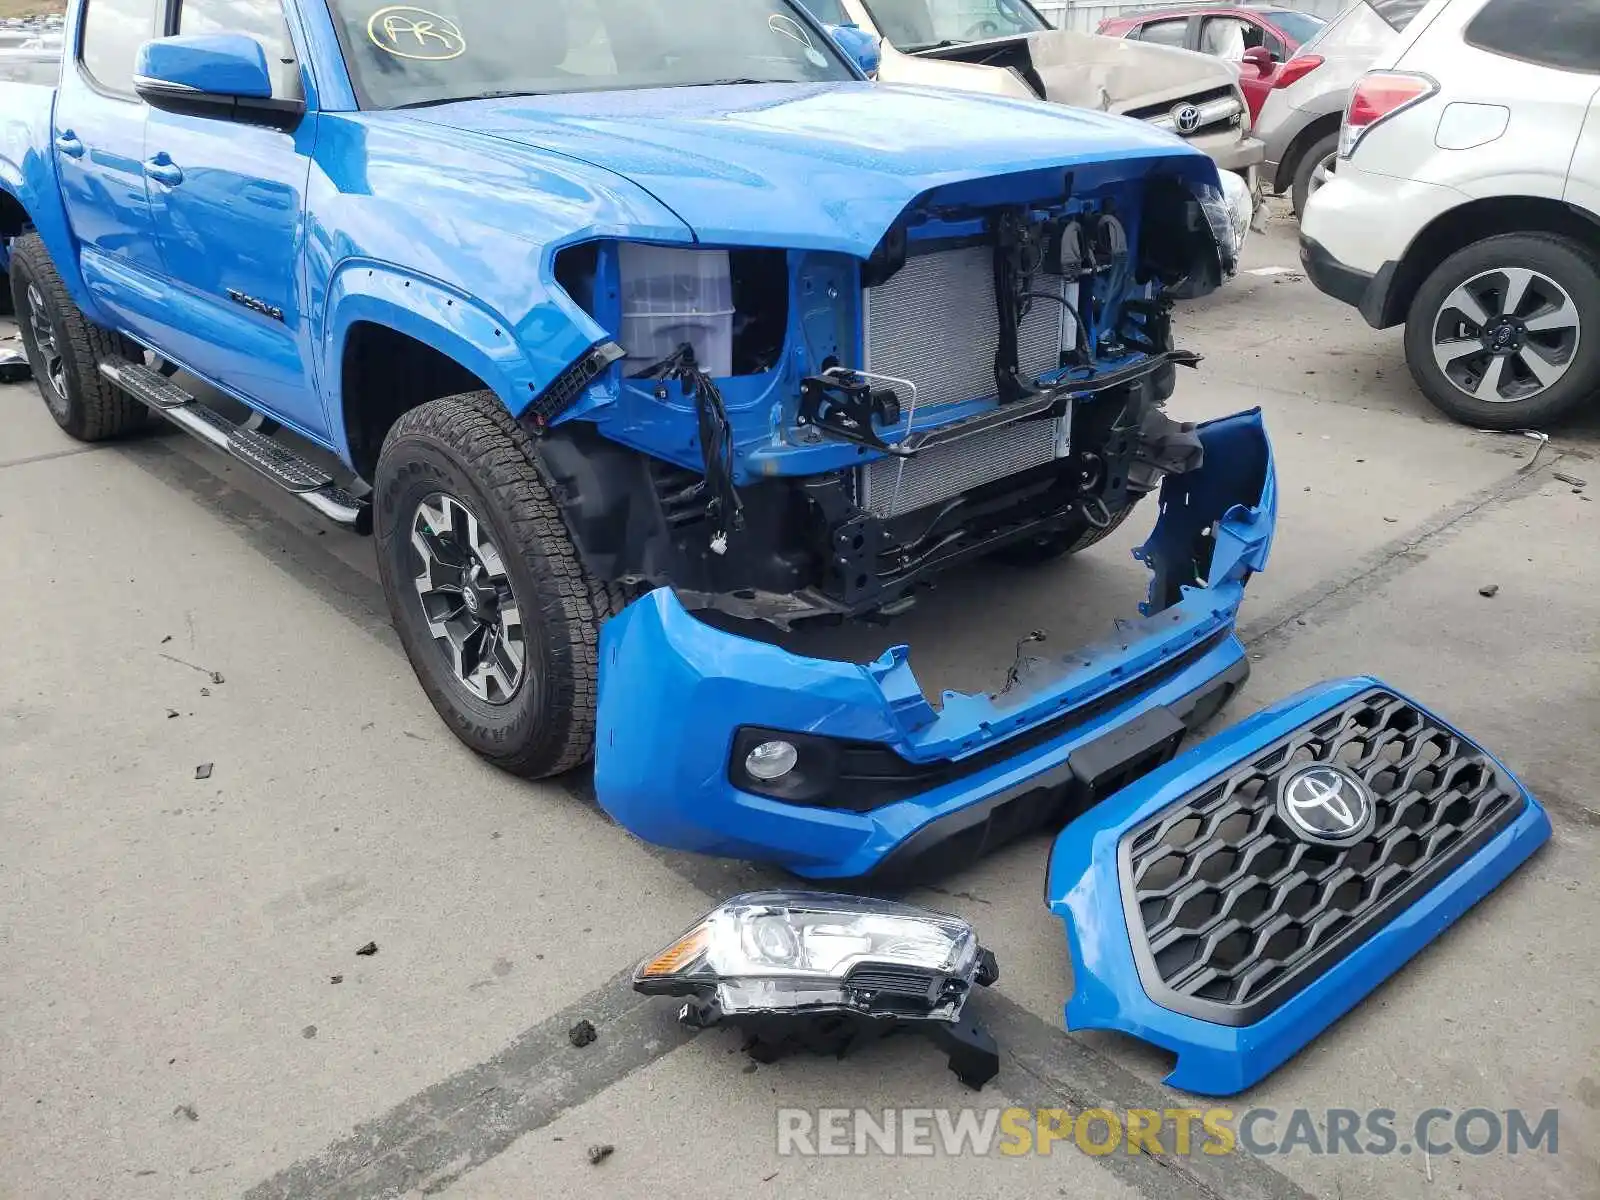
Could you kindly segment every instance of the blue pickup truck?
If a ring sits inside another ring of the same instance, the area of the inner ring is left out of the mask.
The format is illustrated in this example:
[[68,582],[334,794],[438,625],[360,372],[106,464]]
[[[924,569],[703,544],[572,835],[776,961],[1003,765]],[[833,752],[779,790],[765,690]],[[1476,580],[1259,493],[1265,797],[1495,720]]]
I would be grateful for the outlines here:
[[[1190,354],[1174,347],[1170,290],[1215,287],[1234,270],[1234,237],[1214,165],[1174,137],[1130,120],[1029,102],[876,85],[863,42],[786,0],[596,0],[510,5],[482,0],[91,0],[71,4],[58,85],[0,84],[0,237],[11,239],[10,294],[42,397],[63,431],[87,442],[124,435],[161,417],[261,473],[333,521],[374,536],[382,582],[403,646],[438,713],[465,744],[506,770],[537,778],[594,762],[599,801],[638,835],[674,847],[774,861],[808,877],[856,877],[941,853],[970,854],[1066,814],[1157,763],[1238,688],[1248,668],[1233,626],[1245,583],[1265,562],[1275,521],[1272,459],[1258,413],[1187,425],[1162,410]],[[1140,555],[1153,574],[1149,597],[1099,645],[1020,660],[1000,694],[924,696],[902,646],[865,665],[797,657],[749,630],[898,614],[940,573],[981,558],[1024,569],[1092,546],[1157,490],[1162,514]]]

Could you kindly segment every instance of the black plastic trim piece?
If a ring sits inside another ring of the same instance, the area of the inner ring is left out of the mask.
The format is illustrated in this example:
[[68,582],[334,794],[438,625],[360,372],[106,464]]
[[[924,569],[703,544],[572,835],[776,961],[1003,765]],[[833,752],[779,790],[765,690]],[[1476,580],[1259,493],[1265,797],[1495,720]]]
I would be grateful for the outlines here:
[[[1076,774],[1070,760],[1012,788],[922,827],[901,843],[865,877],[875,882],[905,883],[941,876],[978,860],[998,847],[1043,827],[1059,827],[1113,793],[1103,789],[1114,781],[1110,775],[1098,781],[1085,781]],[[1242,656],[1214,678],[1164,707],[1190,733],[1210,720],[1244,685],[1250,674],[1249,660]],[[1141,775],[1161,765],[1167,760],[1148,756],[1139,765]],[[1138,776],[1126,772],[1114,787],[1125,786]],[[1111,730],[1105,737],[1116,737],[1118,730]]]
[[[728,767],[729,782],[737,789],[799,806],[862,813],[919,795],[975,774],[1053,740],[1096,719],[1188,668],[1234,635],[1227,628],[1108,691],[1048,721],[962,759],[925,763],[912,763],[883,743],[819,737],[760,727],[741,727],[734,736]],[[763,783],[745,773],[744,759],[757,744],[773,740],[787,740],[801,752],[798,772],[806,772],[798,782]]]

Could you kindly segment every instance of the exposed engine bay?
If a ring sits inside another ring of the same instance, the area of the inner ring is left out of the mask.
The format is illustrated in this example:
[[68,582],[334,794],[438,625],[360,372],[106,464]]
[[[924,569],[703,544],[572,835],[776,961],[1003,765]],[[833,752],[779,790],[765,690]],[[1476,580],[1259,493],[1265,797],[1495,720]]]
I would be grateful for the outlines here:
[[[1210,291],[1234,269],[1225,208],[1216,189],[1165,177],[1104,183],[1082,196],[1067,171],[1057,199],[983,205],[934,192],[901,216],[864,262],[835,255],[755,249],[677,251],[644,247],[657,278],[629,273],[637,248],[593,243],[568,249],[556,261],[561,284],[618,340],[591,351],[589,391],[606,397],[586,422],[576,386],[530,410],[542,460],[590,573],[613,584],[672,587],[686,606],[787,625],[810,618],[897,614],[935,574],[975,557],[1086,544],[1113,527],[1166,476],[1196,469],[1203,457],[1194,429],[1163,414],[1178,367],[1199,359],[1174,347],[1167,290],[1184,283]],[[675,316],[659,311],[667,294],[700,297]],[[653,297],[646,314],[628,308],[641,292]]]

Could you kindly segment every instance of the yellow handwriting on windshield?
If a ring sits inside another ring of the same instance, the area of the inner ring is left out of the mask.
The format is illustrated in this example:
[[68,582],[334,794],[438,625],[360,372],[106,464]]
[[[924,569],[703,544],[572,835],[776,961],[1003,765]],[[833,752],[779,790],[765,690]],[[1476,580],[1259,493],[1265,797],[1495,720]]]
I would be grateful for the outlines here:
[[373,14],[368,23],[368,39],[377,47],[397,57],[423,61],[443,61],[460,57],[467,49],[465,37],[460,28],[449,19],[424,9],[407,6],[391,6],[380,9]]

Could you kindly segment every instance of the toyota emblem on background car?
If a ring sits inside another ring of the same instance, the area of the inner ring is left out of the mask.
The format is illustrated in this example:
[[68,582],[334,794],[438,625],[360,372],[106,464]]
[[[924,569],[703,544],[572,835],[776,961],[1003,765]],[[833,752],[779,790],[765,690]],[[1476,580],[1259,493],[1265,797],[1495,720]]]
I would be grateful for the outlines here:
[[1375,810],[1370,792],[1361,781],[1337,766],[1317,763],[1309,765],[1290,775],[1283,784],[1279,805],[1280,813],[1295,832],[1308,840],[1331,844],[1347,844],[1365,837],[1374,822]]
[[1199,107],[1192,103],[1185,102],[1177,105],[1173,108],[1171,113],[1175,128],[1181,134],[1189,134],[1194,132],[1200,124],[1201,114]]

